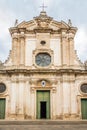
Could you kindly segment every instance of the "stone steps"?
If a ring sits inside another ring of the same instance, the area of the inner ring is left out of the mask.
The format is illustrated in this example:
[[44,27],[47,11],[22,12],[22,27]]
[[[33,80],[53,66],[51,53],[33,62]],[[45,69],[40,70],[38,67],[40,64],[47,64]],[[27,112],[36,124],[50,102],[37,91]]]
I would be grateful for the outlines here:
[[58,121],[46,120],[42,120],[28,121],[7,121],[1,120],[0,123],[0,130],[79,130],[77,129],[82,130],[87,130],[87,121]]
[[16,121],[10,120],[11,121],[5,120],[0,120],[0,125],[9,125],[7,124],[12,125],[76,125],[83,124],[87,124],[87,120],[75,121],[60,121],[58,120],[59,121],[55,120],[57,121],[51,120],[24,120],[26,121],[22,120],[14,120]]

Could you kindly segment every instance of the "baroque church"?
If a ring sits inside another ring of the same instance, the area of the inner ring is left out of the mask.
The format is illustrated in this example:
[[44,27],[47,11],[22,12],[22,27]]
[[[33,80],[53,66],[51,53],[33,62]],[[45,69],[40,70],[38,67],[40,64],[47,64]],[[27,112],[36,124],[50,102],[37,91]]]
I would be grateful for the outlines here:
[[12,41],[12,48],[9,54],[9,56],[5,63],[0,62],[0,119],[9,120],[34,120],[39,119],[62,120],[82,120],[87,119],[87,63],[81,63],[77,56],[76,52],[74,49],[74,38],[77,32],[77,28],[72,26],[70,19],[68,24],[63,21],[59,22],[54,20],[51,16],[50,18],[45,11],[41,11],[39,16],[35,17],[31,20],[27,22],[23,21],[23,22],[14,26],[9,29],[11,35]]

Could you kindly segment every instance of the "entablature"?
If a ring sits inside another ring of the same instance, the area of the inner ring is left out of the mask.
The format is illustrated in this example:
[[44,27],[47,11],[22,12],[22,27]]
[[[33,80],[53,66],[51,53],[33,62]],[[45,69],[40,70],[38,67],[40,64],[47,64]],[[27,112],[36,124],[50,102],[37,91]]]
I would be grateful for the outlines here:
[[73,69],[47,69],[49,68],[41,69],[22,69],[24,68],[17,69],[13,68],[15,69],[6,69],[6,67],[3,68],[5,69],[0,69],[0,74],[19,74],[17,73],[21,74],[19,73],[26,74],[52,74],[57,75],[66,73],[69,74],[67,73],[72,74],[87,74],[87,70]]

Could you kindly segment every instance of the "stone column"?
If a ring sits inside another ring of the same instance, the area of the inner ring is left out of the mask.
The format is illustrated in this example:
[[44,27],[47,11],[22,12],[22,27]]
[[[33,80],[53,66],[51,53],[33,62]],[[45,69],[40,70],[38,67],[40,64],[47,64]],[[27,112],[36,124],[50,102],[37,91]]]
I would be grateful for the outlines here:
[[17,102],[17,87],[16,82],[12,82],[11,87],[11,89],[10,94],[11,94],[10,98],[11,102],[10,101],[11,105],[10,103],[11,107],[10,111],[11,117],[11,118],[15,119],[15,118],[17,111],[16,110],[17,104],[16,100]]
[[63,113],[63,89],[62,82],[60,80],[57,85],[57,89],[56,98],[57,99],[56,102],[56,107],[57,105],[56,112],[57,116],[55,117],[58,119],[62,119]]
[[24,97],[24,101],[25,103],[24,108],[25,118],[28,119],[30,118],[31,120],[31,98],[30,89],[30,85],[29,81],[26,81],[25,90]]
[[18,96],[18,100],[17,98],[18,102],[18,114],[19,118],[24,118],[24,87],[25,85],[23,81],[20,81],[19,84],[18,89],[19,87]]
[[21,65],[25,65],[25,36],[24,35],[20,35],[20,63]]
[[70,115],[70,87],[69,78],[67,74],[66,74],[64,75],[63,76],[63,113],[64,119],[69,119]]
[[70,81],[71,93],[71,118],[76,119],[77,113],[77,105],[76,94],[76,90],[74,81],[72,81],[71,83]]
[[50,107],[52,108],[51,113],[52,113],[51,117],[52,119],[56,119],[56,100],[55,102],[56,96],[56,87],[54,83],[52,86],[51,99],[52,106]]
[[69,34],[69,39],[68,37],[69,47],[69,65],[74,65],[74,54],[75,56],[74,47],[74,34],[70,33]]
[[66,32],[62,32],[62,63],[63,65],[67,65],[67,50],[68,52],[67,45],[67,39]]
[[32,84],[31,93],[31,98],[30,96],[31,100],[31,113],[32,119],[33,119],[37,118],[35,116],[35,109],[36,111],[35,106],[35,102],[36,98],[35,97],[35,90],[33,85]]
[[17,36],[14,36],[12,40],[12,57],[13,65],[17,65],[18,63],[17,64],[18,60],[18,52],[17,54],[18,50],[18,46],[17,48],[18,44],[18,40]]

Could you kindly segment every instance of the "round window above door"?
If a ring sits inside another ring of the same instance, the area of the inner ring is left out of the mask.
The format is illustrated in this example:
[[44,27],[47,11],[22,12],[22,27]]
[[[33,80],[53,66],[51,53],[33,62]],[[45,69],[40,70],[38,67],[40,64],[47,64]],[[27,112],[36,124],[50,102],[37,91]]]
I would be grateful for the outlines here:
[[50,65],[51,61],[51,56],[47,53],[38,53],[35,58],[35,61],[38,66],[45,67]]

